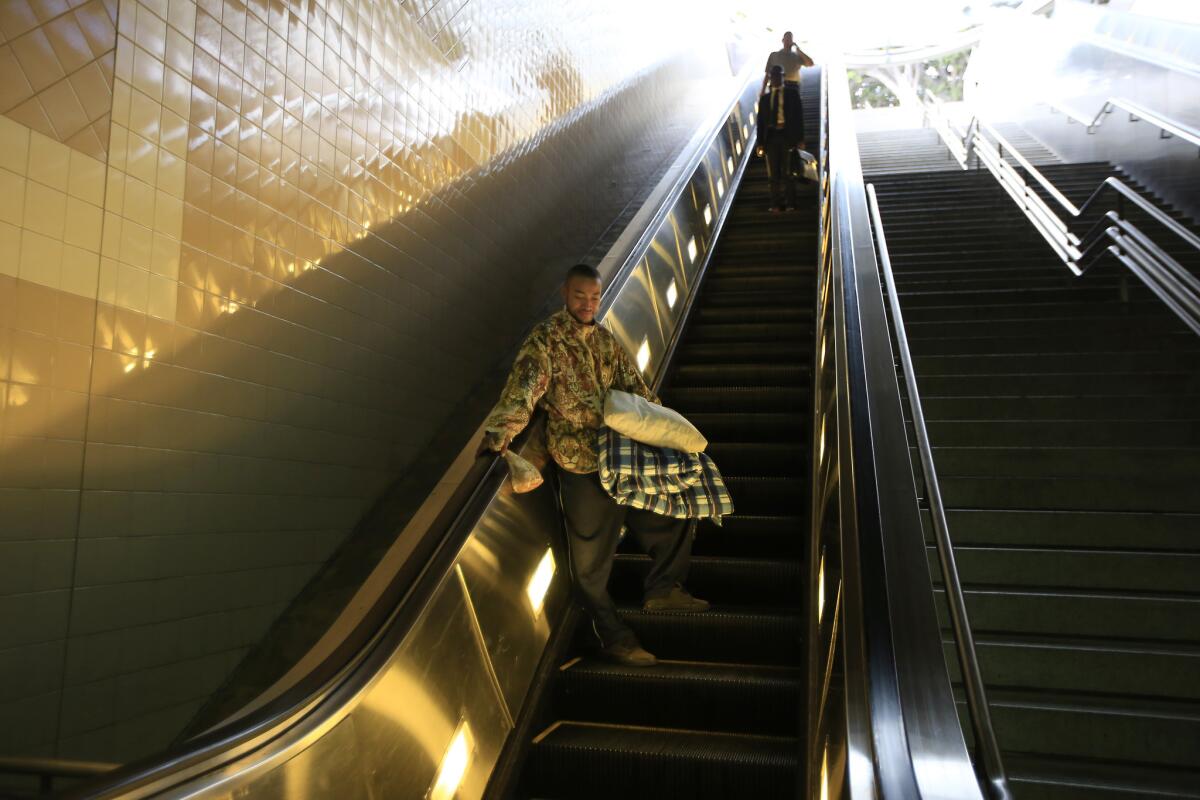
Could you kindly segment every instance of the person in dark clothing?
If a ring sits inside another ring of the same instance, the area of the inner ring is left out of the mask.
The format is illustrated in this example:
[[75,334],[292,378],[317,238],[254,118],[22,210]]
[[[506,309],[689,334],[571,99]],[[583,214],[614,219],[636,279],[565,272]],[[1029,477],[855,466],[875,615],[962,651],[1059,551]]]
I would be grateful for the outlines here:
[[785,89],[783,82],[783,67],[774,66],[769,76],[770,84],[768,91],[760,97],[757,114],[758,154],[766,158],[771,198],[771,211],[776,212],[796,207],[796,187],[792,177],[793,161],[799,157],[795,151],[804,138],[801,103],[797,92]]

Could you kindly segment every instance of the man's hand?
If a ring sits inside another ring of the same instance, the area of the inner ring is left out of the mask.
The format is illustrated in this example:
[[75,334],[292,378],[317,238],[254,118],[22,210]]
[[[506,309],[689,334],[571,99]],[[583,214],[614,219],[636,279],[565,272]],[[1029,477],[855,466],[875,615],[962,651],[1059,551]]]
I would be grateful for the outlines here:
[[502,442],[499,450],[493,449],[491,435],[486,432],[481,439],[475,453],[475,458],[478,459],[493,454],[498,455],[502,455],[507,452],[508,446],[508,441]]

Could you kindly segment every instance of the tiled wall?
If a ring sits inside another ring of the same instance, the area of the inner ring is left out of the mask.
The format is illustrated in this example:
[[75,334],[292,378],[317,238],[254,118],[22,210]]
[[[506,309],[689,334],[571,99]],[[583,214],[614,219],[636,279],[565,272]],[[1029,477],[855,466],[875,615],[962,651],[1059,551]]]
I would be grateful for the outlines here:
[[[162,746],[182,728],[390,482],[403,473],[447,415],[520,336],[564,265],[580,257],[680,146],[729,80],[724,51],[689,4],[594,3],[577,0],[3,0],[0,9],[0,618],[0,751],[122,761]],[[646,173],[636,182],[623,173],[633,164]]]

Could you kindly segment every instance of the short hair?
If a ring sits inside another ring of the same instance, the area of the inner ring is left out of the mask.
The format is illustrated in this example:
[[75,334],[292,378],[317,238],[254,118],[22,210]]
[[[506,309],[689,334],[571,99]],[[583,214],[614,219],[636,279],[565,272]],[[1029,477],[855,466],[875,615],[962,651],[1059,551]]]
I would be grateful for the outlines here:
[[597,281],[601,281],[601,275],[595,267],[582,263],[571,266],[567,271],[564,278],[564,283],[569,281],[573,278],[579,277]]

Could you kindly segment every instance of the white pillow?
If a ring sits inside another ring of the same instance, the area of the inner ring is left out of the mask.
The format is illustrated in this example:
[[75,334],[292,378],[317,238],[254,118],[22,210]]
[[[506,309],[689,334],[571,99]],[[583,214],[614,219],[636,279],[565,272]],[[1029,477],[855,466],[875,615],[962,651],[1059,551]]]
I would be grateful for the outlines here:
[[688,420],[676,411],[650,402],[640,396],[614,389],[609,391],[605,399],[604,421],[607,426],[635,440],[648,445],[694,453],[703,452],[707,445],[707,440]]

